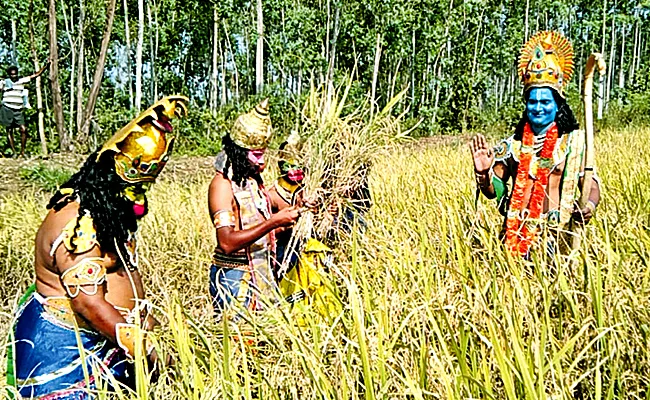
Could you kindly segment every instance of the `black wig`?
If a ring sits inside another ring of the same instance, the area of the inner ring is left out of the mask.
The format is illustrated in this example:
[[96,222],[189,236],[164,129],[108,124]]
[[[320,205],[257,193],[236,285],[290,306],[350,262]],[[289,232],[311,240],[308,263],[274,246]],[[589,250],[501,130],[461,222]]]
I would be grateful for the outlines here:
[[[558,108],[555,119],[558,129],[558,135],[561,136],[566,133],[569,133],[579,128],[579,124],[576,119],[574,114],[570,107],[564,98],[559,95],[555,89],[550,88]],[[521,140],[523,136],[524,125],[529,122],[526,109],[524,111],[522,117],[516,127],[515,132],[515,140]],[[526,104],[530,96],[530,93],[533,88],[529,88],[524,94],[524,99]]]
[[222,146],[227,158],[224,171],[228,171],[232,167],[232,175],[231,180],[240,186],[244,186],[246,179],[251,178],[255,179],[259,184],[263,183],[262,179],[256,168],[248,159],[248,150],[234,143],[228,134],[222,138]]
[[[97,240],[102,250],[109,252],[116,252],[115,242],[122,246],[128,241],[129,232],[135,232],[137,228],[137,220],[133,210],[132,202],[123,197],[121,193],[129,184],[117,175],[115,171],[114,155],[113,151],[106,151],[96,162],[97,151],[88,157],[81,169],[70,178],[60,189],[70,188],[75,192],[71,195],[66,195],[59,191],[51,198],[47,208],[59,211],[69,203],[75,200],[79,202],[79,216],[89,213],[93,220],[97,235]],[[79,223],[79,219],[75,228],[75,236]],[[145,206],[145,210],[149,208]]]

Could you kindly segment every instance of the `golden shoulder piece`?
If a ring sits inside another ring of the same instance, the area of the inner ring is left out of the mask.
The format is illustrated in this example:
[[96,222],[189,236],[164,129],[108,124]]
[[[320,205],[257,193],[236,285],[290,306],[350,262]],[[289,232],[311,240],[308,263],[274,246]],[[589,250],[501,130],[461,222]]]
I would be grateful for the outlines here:
[[173,130],[170,119],[187,116],[187,108],[188,98],[183,96],[171,96],[161,99],[116,133],[112,138],[107,141],[97,155],[97,161],[104,152],[110,150],[115,152],[115,169],[117,174],[128,183],[154,181],[166,163],[171,152],[174,138],[165,137]]
[[553,31],[542,31],[534,35],[523,47],[519,58],[518,73],[524,85],[524,90],[534,87],[549,87],[554,89],[564,98],[564,89],[568,84],[573,73],[573,51],[571,43],[560,33]]
[[272,134],[272,129],[271,120],[269,116],[269,100],[265,99],[253,109],[249,112],[238,117],[231,131],[231,138],[236,145],[249,150],[264,149],[268,147]]
[[75,254],[82,254],[88,252],[98,244],[96,231],[94,226],[93,219],[88,215],[83,215],[69,221],[64,228],[60,237],[62,242],[67,250]]

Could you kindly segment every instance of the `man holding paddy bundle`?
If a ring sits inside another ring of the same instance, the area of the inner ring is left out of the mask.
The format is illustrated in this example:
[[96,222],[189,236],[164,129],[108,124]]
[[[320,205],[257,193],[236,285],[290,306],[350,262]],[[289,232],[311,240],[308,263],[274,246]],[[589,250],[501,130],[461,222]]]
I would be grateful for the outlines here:
[[119,131],[97,151],[90,156],[78,172],[71,177],[51,199],[48,205],[49,212],[37,232],[35,243],[35,266],[36,282],[21,299],[14,324],[8,366],[8,383],[24,398],[55,399],[80,399],[95,398],[99,391],[113,391],[119,386],[134,388],[135,374],[133,359],[139,354],[156,364],[157,357],[147,333],[156,323],[144,298],[144,290],[138,266],[136,236],[139,220],[148,213],[146,192],[166,164],[172,150],[173,139],[167,136],[172,130],[170,119],[186,115],[187,97],[171,96],[159,101]]
[[301,214],[299,208],[294,205],[282,209],[274,214],[272,209],[279,209],[264,186],[261,173],[265,167],[265,154],[272,135],[268,98],[249,112],[238,117],[230,133],[222,139],[223,150],[217,155],[215,162],[216,173],[209,187],[208,201],[210,214],[215,228],[217,241],[210,272],[210,290],[216,315],[220,317],[225,310],[235,301],[250,311],[259,311],[280,299],[272,262],[276,248],[276,233],[293,226]]
[[[573,51],[570,42],[557,32],[546,31],[535,34],[524,46],[520,54],[518,72],[524,86],[524,99],[526,108],[513,136],[502,141],[492,150],[483,135],[477,135],[470,143],[478,189],[489,199],[496,198],[500,211],[504,217],[504,236],[506,247],[513,255],[528,257],[532,248],[538,243],[543,226],[552,228],[550,232],[565,232],[572,222],[580,224],[589,222],[600,200],[600,191],[598,178],[590,173],[585,184],[584,172],[593,169],[592,165],[584,166],[587,159],[585,152],[585,133],[581,131],[573,113],[566,101],[564,90],[567,86],[573,73]],[[584,190],[588,199],[584,205],[578,206],[577,199]],[[507,184],[511,179],[512,183],[510,193]],[[555,247],[551,239],[550,244],[554,253]]]

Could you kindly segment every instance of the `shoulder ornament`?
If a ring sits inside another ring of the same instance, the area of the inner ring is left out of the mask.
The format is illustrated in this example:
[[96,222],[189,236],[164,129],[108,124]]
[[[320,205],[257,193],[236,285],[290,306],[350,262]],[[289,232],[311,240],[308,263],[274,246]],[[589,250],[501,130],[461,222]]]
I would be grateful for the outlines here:
[[520,151],[521,146],[521,142],[514,140],[514,134],[498,143],[493,149],[495,157],[495,161],[505,162],[508,159],[512,157],[518,160],[518,155]]
[[[92,217],[87,214],[85,214],[69,221],[64,228],[58,241],[64,245],[68,251],[74,254],[82,254],[89,251],[98,245],[97,236]],[[57,247],[53,246],[53,250]]]

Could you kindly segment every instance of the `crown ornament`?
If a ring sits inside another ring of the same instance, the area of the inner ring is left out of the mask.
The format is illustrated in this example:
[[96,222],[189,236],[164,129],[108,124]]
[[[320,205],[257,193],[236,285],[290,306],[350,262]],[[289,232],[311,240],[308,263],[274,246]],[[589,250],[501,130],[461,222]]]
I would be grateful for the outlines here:
[[173,128],[169,120],[187,115],[187,104],[190,100],[186,97],[177,95],[163,98],[154,104],[113,135],[102,147],[98,153],[96,161],[107,151],[115,152],[114,158],[115,162],[115,172],[125,181],[130,183],[147,182],[153,182],[166,164],[173,147],[174,138],[168,138],[167,134],[171,133]]
[[303,154],[305,142],[301,137],[296,131],[292,131],[288,138],[283,144],[280,149],[278,154],[281,162],[285,162],[291,165],[296,166],[303,166]]
[[574,67],[573,60],[573,49],[571,44],[560,32],[550,31],[541,31],[531,37],[521,50],[518,66],[518,74],[524,86],[524,91],[534,87],[549,87],[555,89],[560,96],[564,97],[564,91],[572,76]]
[[236,145],[249,150],[266,149],[268,146],[272,136],[272,129],[271,120],[269,116],[269,100],[265,99],[259,104],[247,113],[239,116],[235,122],[230,134],[232,140]]

